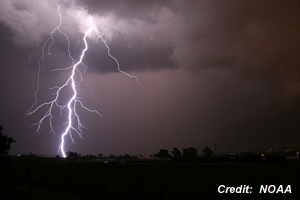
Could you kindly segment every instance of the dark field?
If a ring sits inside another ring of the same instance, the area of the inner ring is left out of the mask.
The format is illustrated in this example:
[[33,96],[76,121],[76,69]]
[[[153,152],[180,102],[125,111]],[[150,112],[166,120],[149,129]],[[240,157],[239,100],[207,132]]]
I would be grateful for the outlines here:
[[[222,163],[218,164],[172,164],[168,163],[136,164],[130,164],[120,165],[117,163],[78,163],[70,160],[54,158],[13,158],[10,163],[11,167],[5,170],[1,168],[0,188],[1,194],[0,199],[114,199],[226,199],[300,199],[300,172],[299,174],[300,165],[291,163],[281,164],[230,163],[226,164]],[[227,186],[233,186],[248,185],[253,188],[251,194],[218,194],[217,189],[220,184]],[[269,185],[272,184],[276,186],[283,185],[284,191],[287,185],[291,185],[292,190],[292,194],[259,194],[260,185]]]

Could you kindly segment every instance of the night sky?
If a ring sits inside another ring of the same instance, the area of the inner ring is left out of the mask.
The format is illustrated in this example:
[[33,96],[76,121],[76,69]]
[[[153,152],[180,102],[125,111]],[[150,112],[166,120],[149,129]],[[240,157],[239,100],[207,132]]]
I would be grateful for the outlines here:
[[[58,4],[63,18],[61,28],[69,37],[71,44],[70,48],[72,56],[78,59],[83,49],[82,34],[88,25],[87,20],[91,15],[111,49],[111,54],[118,59],[122,70],[133,75],[142,74],[138,77],[141,87],[135,80],[117,71],[117,64],[107,55],[107,50],[101,41],[91,37],[87,39],[89,48],[82,62],[89,67],[83,77],[93,92],[95,100],[86,86],[81,85],[79,93],[82,101],[89,108],[98,110],[102,117],[79,108],[82,123],[89,129],[83,131],[83,140],[73,131],[74,145],[67,136],[65,149],[83,154],[139,154],[148,155],[156,153],[161,149],[184,148],[195,147],[200,153],[205,146],[214,148],[213,144],[218,144],[218,151],[229,150],[292,147],[299,146],[300,138],[300,0],[278,1],[271,0],[261,1],[220,0],[208,1],[197,0],[189,1],[174,0],[166,1],[140,1],[136,0],[120,1],[78,0],[74,1],[0,0],[0,123],[6,133],[17,141],[11,148],[10,154],[58,154],[61,135],[66,126],[66,111],[60,116],[59,108],[55,109],[53,122],[56,134],[50,133],[49,119],[46,119],[39,134],[32,124],[38,122],[47,110],[43,109],[24,119],[24,115],[34,102],[34,94],[37,84],[38,61],[42,55],[40,50],[51,32],[59,23]],[[40,89],[38,93],[38,104],[52,100],[54,91],[48,88],[63,84],[71,71],[50,71],[56,68],[65,68],[71,66],[65,37],[57,31],[53,34],[55,41],[51,47],[52,55],[45,54],[44,67],[40,74]],[[59,100],[63,105],[72,92],[67,89]],[[82,41],[74,50],[79,37]]]

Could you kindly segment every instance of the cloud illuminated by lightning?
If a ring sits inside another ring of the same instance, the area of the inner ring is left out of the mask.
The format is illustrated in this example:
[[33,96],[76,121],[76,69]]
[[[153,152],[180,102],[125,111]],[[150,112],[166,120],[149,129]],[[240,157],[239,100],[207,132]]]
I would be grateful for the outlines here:
[[[78,67],[80,65],[84,66],[86,71],[87,66],[83,64],[82,60],[84,59],[85,53],[88,49],[87,37],[93,35],[93,33],[96,38],[96,43],[100,38],[107,50],[107,54],[114,60],[117,65],[118,71],[136,80],[140,86],[140,83],[137,77],[140,75],[134,76],[121,70],[120,65],[117,59],[112,55],[111,55],[109,46],[104,38],[101,33],[94,24],[94,20],[92,16],[88,17],[85,25],[89,26],[83,37],[84,44],[84,48],[81,53],[79,60],[76,63],[71,54],[70,47],[70,41],[68,35],[60,29],[63,20],[62,16],[60,12],[60,6],[58,6],[59,24],[48,34],[50,35],[42,47],[38,52],[34,52],[29,55],[36,55],[40,50],[42,55],[38,61],[37,86],[35,93],[35,100],[30,109],[26,112],[26,116],[32,115],[43,107],[48,107],[47,111],[39,121],[32,125],[38,126],[36,132],[40,133],[39,132],[44,121],[49,117],[49,123],[51,132],[55,133],[52,122],[53,116],[52,114],[54,107],[58,107],[61,111],[67,108],[68,114],[68,120],[63,124],[68,124],[65,130],[61,136],[61,141],[59,149],[63,157],[66,157],[64,146],[65,142],[65,136],[69,135],[73,143],[75,142],[72,135],[72,131],[76,132],[82,139],[82,129],[86,127],[81,123],[80,117],[76,110],[78,106],[90,112],[93,112],[97,114],[102,117],[102,115],[96,110],[92,110],[84,106],[84,104],[80,100],[77,92],[76,81],[74,77],[77,73],[80,78],[79,83],[84,83],[91,92],[92,96],[94,97],[92,92],[88,85],[83,79],[82,74]],[[38,94],[40,87],[40,74],[44,66],[45,52],[48,52],[48,55],[52,55],[51,51],[51,47],[55,42],[53,35],[55,32],[59,32],[60,34],[64,36],[68,43],[68,49],[67,47],[68,56],[72,61],[72,66],[64,68],[58,68],[51,71],[71,71],[71,73],[66,81],[60,86],[56,86],[49,89],[57,91],[54,94],[54,99],[50,101],[38,105]],[[58,99],[61,94],[63,89],[68,87],[71,87],[73,94],[68,100],[68,104],[60,105]],[[78,38],[78,42],[75,47],[76,48],[80,41]],[[77,127],[73,126],[77,123]],[[29,61],[32,59],[29,57]]]

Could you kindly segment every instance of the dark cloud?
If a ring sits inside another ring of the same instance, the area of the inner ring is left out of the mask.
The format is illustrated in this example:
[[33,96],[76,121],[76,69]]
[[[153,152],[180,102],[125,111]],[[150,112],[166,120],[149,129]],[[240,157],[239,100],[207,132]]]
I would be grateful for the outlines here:
[[259,78],[263,79],[276,76],[281,85],[278,89],[281,93],[279,98],[286,99],[289,103],[294,101],[289,99],[300,95],[300,79],[299,75],[300,57],[300,22],[299,1],[291,1],[283,3],[279,1],[249,1],[245,2],[237,1],[170,1],[166,2],[156,1],[147,2],[139,1],[113,2],[84,1],[92,10],[93,15],[99,9],[107,10],[113,16],[113,20],[117,25],[130,33],[134,33],[140,37],[139,43],[145,52],[156,52],[163,46],[169,49],[162,57],[151,57],[150,62],[154,60],[163,64],[152,65],[163,68],[171,65],[165,64],[171,60],[178,66],[193,71],[201,69],[216,68],[224,68],[238,71],[240,77],[254,79]]
[[160,12],[160,10],[164,7],[172,4],[172,1],[161,1],[157,0],[149,1],[138,1],[134,0],[124,1],[117,1],[113,2],[109,1],[99,1],[89,0],[85,1],[81,0],[76,0],[73,5],[82,6],[87,8],[89,13],[93,15],[100,15],[104,13],[109,13],[115,16],[116,20],[122,20],[129,21],[141,20],[148,24],[157,23],[155,15]]

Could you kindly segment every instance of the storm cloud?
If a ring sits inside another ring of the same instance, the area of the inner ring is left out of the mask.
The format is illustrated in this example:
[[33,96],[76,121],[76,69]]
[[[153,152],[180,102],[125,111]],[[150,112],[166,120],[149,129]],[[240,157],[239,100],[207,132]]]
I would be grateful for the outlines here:
[[[91,17],[107,41],[113,55],[118,59],[122,70],[136,75],[140,74],[141,88],[118,73],[115,62],[107,54],[107,49],[100,40],[96,44],[94,35],[89,37],[89,49],[83,61],[89,67],[86,73],[87,81],[104,108],[99,108],[104,114],[100,131],[105,135],[89,136],[100,138],[113,146],[120,146],[114,153],[129,149],[120,142],[125,140],[129,146],[141,146],[129,152],[137,152],[143,145],[148,147],[144,152],[150,152],[154,149],[195,146],[200,148],[207,143],[223,143],[224,148],[243,148],[243,144],[258,147],[264,146],[266,140],[270,139],[268,145],[275,144],[279,146],[291,144],[300,137],[295,134],[299,132],[300,90],[300,2],[296,0],[286,1],[241,1],[235,0],[193,1],[139,1],[135,0],[123,1],[99,1],[91,0],[57,1],[3,0],[0,5],[1,62],[6,64],[0,69],[7,75],[12,73],[18,64],[11,64],[15,58],[19,63],[27,60],[31,51],[39,51],[49,34],[59,24],[58,6],[61,6],[62,23],[61,30],[70,36],[72,55],[77,58],[83,48],[82,42],[75,48],[76,44],[88,27]],[[46,74],[54,66],[67,66],[71,64],[66,51],[67,44],[64,36],[55,31],[55,43],[51,50],[55,55],[46,56],[44,76],[45,89],[52,86],[51,80],[58,84],[62,76],[57,72]],[[17,75],[25,88],[26,82],[34,83],[38,55],[19,69],[27,76]],[[92,119],[94,123],[89,123],[90,132],[96,133],[99,128]],[[32,90],[26,99],[23,111],[30,105]],[[18,90],[17,84],[13,80],[9,81],[14,91]],[[102,143],[108,153],[114,148]],[[2,87],[2,93],[11,93],[10,89]],[[1,106],[8,102],[11,97],[6,97]],[[77,144],[75,148],[82,149],[81,144]],[[4,108],[0,108],[5,113],[9,112]],[[139,138],[137,144],[133,138]]]

